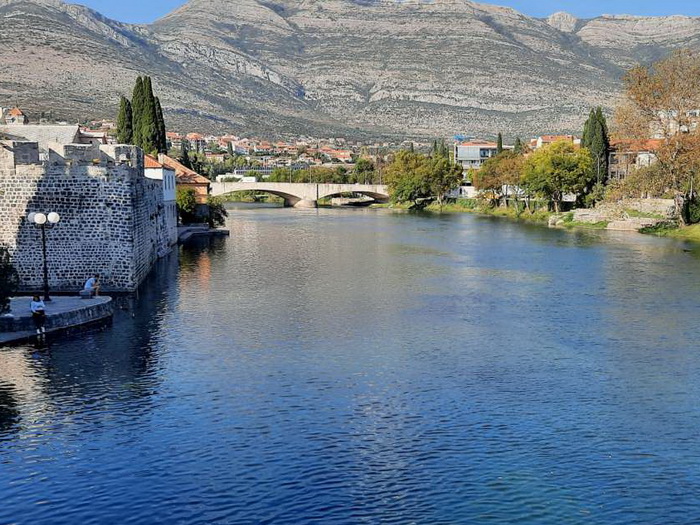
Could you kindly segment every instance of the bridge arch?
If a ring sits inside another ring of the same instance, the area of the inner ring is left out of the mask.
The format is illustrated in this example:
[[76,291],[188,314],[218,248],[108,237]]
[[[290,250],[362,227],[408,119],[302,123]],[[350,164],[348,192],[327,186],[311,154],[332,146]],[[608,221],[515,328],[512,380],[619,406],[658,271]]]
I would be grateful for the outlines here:
[[263,193],[276,196],[282,198],[284,201],[284,207],[298,207],[299,201],[300,203],[302,199],[300,197],[281,191],[275,190],[265,189],[259,188],[261,189],[240,189],[228,191],[225,193],[218,193],[215,195],[212,193],[213,196],[229,195],[236,193],[248,192]]
[[371,198],[378,202],[387,202],[390,198],[388,194],[364,190],[354,190],[348,189],[338,192],[327,192],[319,195],[319,200],[324,199],[336,197],[341,195],[350,193],[359,195],[363,195]]
[[303,208],[317,208],[318,200],[345,193],[355,193],[369,196],[381,202],[389,200],[388,187],[383,185],[346,184],[302,183],[249,182],[217,182],[211,184],[211,195],[216,196],[245,191],[263,192],[282,197],[285,202],[285,206],[291,206]]

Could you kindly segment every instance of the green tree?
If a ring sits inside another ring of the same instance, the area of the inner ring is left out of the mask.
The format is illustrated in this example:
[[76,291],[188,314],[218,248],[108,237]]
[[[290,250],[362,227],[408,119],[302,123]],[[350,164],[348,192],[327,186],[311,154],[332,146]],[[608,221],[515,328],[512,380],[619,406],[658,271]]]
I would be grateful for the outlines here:
[[433,146],[431,156],[434,157],[440,157],[450,159],[450,152],[448,147],[444,139],[437,140],[437,139],[433,141]]
[[181,153],[179,158],[179,162],[188,169],[192,169],[192,164],[189,155],[189,145],[188,141],[183,139],[181,143]]
[[513,151],[518,154],[522,154],[524,151],[524,145],[521,140],[520,137],[516,137],[516,138]]
[[525,162],[522,183],[530,192],[549,199],[557,213],[561,210],[561,203],[565,194],[569,193],[579,196],[592,180],[591,168],[592,164],[590,153],[586,148],[576,149],[573,144],[567,141],[560,141],[541,148],[532,154]]
[[153,92],[151,78],[149,77],[144,77],[143,82],[143,102],[142,113],[139,120],[140,126],[140,135],[141,143],[137,144],[147,153],[157,153],[159,149],[159,129],[157,111],[155,99]]
[[497,144],[497,154],[498,154],[502,153],[504,149],[503,144],[503,137],[501,132],[498,133]]
[[449,159],[439,154],[431,158],[426,156],[406,151],[399,151],[392,162],[386,169],[385,182],[389,187],[392,202],[401,203],[410,203],[412,208],[421,208],[428,204],[431,200],[435,199],[441,204],[446,193],[458,186],[462,180],[461,169],[457,166],[451,163]]
[[589,117],[584,126],[581,146],[589,151],[592,159],[592,168],[595,173],[595,178],[597,183],[603,183],[607,177],[608,165],[608,159],[610,144],[607,122],[602,110],[603,109],[599,107],[590,111]]
[[505,150],[500,154],[487,160],[476,174],[475,184],[478,189],[486,193],[495,204],[503,198],[507,206],[508,200],[511,189],[520,186],[524,168],[525,157],[513,151]]
[[229,157],[233,158],[235,155],[234,149],[233,147],[233,143],[229,141],[227,144],[227,152],[229,156]]
[[120,107],[117,122],[117,141],[121,144],[133,144],[133,124],[132,120],[133,118],[131,102],[126,97],[122,96],[120,100]]
[[435,198],[442,209],[445,196],[451,191],[460,186],[463,178],[461,167],[451,162],[448,157],[441,157],[436,159],[425,159],[429,163],[427,175],[428,179],[428,186],[431,196]]
[[355,181],[362,184],[370,184],[374,183],[375,177],[375,167],[371,160],[365,158],[361,158],[357,160],[357,161],[353,170]]
[[158,135],[157,139],[158,149],[158,153],[167,153],[167,143],[166,128],[161,104],[159,98],[155,96],[155,103]]
[[225,225],[228,214],[224,204],[224,200],[219,197],[210,197],[208,199],[208,225],[213,228],[220,227]]
[[143,79],[139,76],[136,80],[131,101],[132,109],[132,139],[131,143],[140,147],[142,143],[142,127],[141,123],[144,109],[144,90]]
[[189,224],[195,222],[197,218],[196,214],[197,210],[196,193],[193,188],[178,188],[176,195],[176,204],[181,223],[184,224]]
[[10,298],[15,295],[18,289],[20,282],[19,276],[11,261],[11,256],[8,248],[4,245],[0,245],[0,314],[8,313],[10,305]]
[[399,203],[410,203],[414,207],[420,207],[426,205],[425,200],[429,198],[431,194],[426,175],[427,167],[426,159],[421,155],[404,151],[398,151],[393,162],[386,168],[385,182],[388,186],[392,202]]

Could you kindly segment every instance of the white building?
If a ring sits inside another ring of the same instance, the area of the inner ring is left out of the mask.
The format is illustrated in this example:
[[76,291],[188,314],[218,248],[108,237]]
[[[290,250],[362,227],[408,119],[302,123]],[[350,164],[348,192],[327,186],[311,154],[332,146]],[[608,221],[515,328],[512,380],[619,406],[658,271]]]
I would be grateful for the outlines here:
[[484,162],[490,158],[495,157],[498,152],[498,147],[496,143],[484,141],[469,141],[471,142],[456,143],[454,146],[454,158],[456,163],[462,166],[465,172],[471,169],[479,170]]
[[162,181],[163,195],[165,210],[167,232],[167,236],[173,245],[177,243],[178,237],[177,227],[178,223],[178,217],[176,201],[176,171],[162,164],[154,157],[144,153],[144,173],[147,178]]

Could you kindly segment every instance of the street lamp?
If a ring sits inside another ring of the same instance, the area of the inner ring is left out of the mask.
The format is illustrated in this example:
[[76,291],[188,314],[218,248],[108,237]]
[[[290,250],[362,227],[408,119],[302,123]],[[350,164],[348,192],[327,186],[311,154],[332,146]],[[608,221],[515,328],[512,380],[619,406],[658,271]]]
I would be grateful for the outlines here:
[[37,228],[41,229],[43,258],[44,299],[45,303],[51,301],[49,294],[48,266],[47,255],[46,230],[54,228],[60,221],[60,217],[58,213],[52,212],[47,215],[43,213],[30,213],[26,219]]

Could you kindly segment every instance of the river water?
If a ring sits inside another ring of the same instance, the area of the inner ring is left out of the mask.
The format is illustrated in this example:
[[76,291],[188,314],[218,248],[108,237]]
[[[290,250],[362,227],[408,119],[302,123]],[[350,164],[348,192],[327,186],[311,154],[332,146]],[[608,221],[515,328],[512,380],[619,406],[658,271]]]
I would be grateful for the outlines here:
[[213,523],[584,524],[618,523],[675,524],[700,522],[700,252],[681,242],[623,233],[557,230],[468,215],[416,215],[379,210],[295,210],[243,207],[230,211],[231,238],[200,241],[161,263],[136,298],[126,300],[111,326],[51,341],[49,349],[17,348],[0,350],[0,523],[37,524]]

